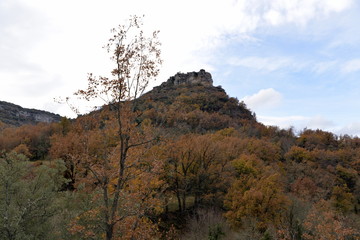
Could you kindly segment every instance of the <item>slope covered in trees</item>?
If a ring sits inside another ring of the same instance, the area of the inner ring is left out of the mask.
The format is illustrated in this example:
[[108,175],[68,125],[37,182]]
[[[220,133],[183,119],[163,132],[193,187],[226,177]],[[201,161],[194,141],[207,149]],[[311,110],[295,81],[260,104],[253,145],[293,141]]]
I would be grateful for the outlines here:
[[[148,39],[141,30],[141,19],[135,16],[125,25],[113,30],[113,35],[106,48],[112,57],[114,68],[109,77],[89,75],[87,89],[77,91],[76,95],[88,101],[98,98],[105,100],[104,106],[99,110],[70,121],[64,118],[58,123],[31,125],[25,125],[17,128],[0,125],[0,235],[5,239],[297,239],[360,239],[360,222],[360,139],[356,137],[339,136],[320,130],[305,129],[296,136],[292,130],[262,125],[245,105],[234,98],[229,97],[222,88],[213,86],[211,74],[204,71],[178,74],[146,94],[142,94],[149,82],[158,75],[158,66],[161,62],[157,31]],[[136,38],[126,39],[129,34]]]
[[[129,151],[127,173],[124,181],[113,239],[267,239],[357,239],[360,225],[359,209],[360,193],[359,177],[360,163],[360,141],[357,137],[339,136],[320,130],[305,129],[297,137],[291,130],[265,126],[257,122],[243,104],[227,96],[221,88],[199,84],[183,84],[185,85],[158,87],[146,94],[139,100],[136,121],[141,124],[133,135],[134,141],[151,140]],[[8,169],[13,163],[23,174],[10,179],[14,189],[10,199],[25,198],[35,202],[34,209],[27,214],[36,215],[40,209],[52,209],[56,206],[57,210],[41,217],[51,226],[23,227],[24,221],[12,226],[3,219],[1,231],[15,234],[16,227],[24,230],[17,234],[52,234],[53,239],[103,239],[103,206],[100,188],[105,184],[100,177],[107,179],[106,190],[112,193],[117,186],[116,167],[112,159],[116,159],[118,142],[115,127],[116,119],[110,117],[113,110],[105,108],[101,111],[80,117],[73,122],[64,119],[56,124],[27,125],[17,128],[1,128],[0,146],[3,152],[1,159],[1,185],[2,197],[6,192]],[[46,181],[37,178],[46,176],[61,185],[34,185],[41,195],[41,202],[36,202],[33,195],[24,191],[32,181]],[[5,198],[0,198],[1,213],[20,214],[25,203],[14,205]],[[49,172],[49,167],[62,175],[55,175]],[[109,159],[109,167],[103,165],[104,159]],[[25,157],[33,160],[29,162],[25,161]],[[55,158],[62,161],[55,164]]]

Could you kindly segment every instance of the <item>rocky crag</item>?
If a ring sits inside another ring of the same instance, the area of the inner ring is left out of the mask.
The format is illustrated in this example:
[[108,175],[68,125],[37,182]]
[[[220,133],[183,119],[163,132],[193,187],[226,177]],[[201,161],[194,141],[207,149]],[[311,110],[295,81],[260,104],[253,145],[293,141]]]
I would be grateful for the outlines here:
[[11,103],[0,101],[0,121],[6,124],[14,126],[19,126],[27,124],[36,124],[40,122],[50,123],[51,122],[59,122],[61,118],[60,115],[40,110],[23,108],[23,107]]
[[198,72],[178,73],[171,77],[165,82],[160,85],[160,89],[162,87],[174,86],[183,85],[195,85],[212,86],[213,84],[213,80],[211,74],[203,69],[202,69]]

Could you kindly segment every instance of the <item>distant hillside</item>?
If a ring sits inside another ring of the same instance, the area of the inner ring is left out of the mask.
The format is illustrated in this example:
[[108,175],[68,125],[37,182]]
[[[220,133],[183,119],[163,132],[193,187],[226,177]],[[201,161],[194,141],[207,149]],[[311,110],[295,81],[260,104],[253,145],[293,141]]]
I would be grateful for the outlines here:
[[0,101],[0,121],[6,124],[15,126],[19,126],[27,124],[35,124],[41,122],[49,123],[52,122],[56,122],[60,121],[61,117],[60,115],[41,110],[31,109],[24,108],[18,105],[2,101]]

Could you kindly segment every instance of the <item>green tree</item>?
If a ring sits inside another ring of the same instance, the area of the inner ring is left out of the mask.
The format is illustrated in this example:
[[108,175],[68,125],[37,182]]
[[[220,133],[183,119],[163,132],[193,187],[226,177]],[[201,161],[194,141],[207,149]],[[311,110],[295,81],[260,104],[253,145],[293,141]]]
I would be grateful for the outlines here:
[[58,212],[57,207],[53,204],[58,191],[64,183],[64,179],[61,174],[65,169],[62,161],[54,161],[50,167],[43,165],[39,166],[35,166],[30,163],[24,155],[12,152],[7,154],[3,154],[0,158],[0,233],[1,239],[23,240],[28,239],[47,239],[54,238],[52,231],[51,218]]

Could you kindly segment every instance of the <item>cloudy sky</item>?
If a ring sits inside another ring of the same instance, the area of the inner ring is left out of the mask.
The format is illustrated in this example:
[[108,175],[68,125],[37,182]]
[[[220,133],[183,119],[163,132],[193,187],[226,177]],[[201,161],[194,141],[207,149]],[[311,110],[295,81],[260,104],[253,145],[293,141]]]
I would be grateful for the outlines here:
[[215,85],[221,85],[229,95],[244,101],[251,110],[255,112],[259,121],[269,125],[275,125],[285,128],[293,126],[298,130],[305,128],[320,128],[339,134],[360,135],[360,2],[355,0],[183,0],[100,0],[0,0],[0,100],[11,102],[29,108],[37,108],[71,116],[68,106],[55,103],[53,97],[71,95],[75,90],[86,87],[86,77],[89,72],[99,75],[106,75],[110,66],[109,57],[102,48],[110,36],[110,29],[122,23],[133,14],[144,15],[145,30],[160,30],[164,63],[156,86],[178,72],[196,71],[204,69],[212,73]]

